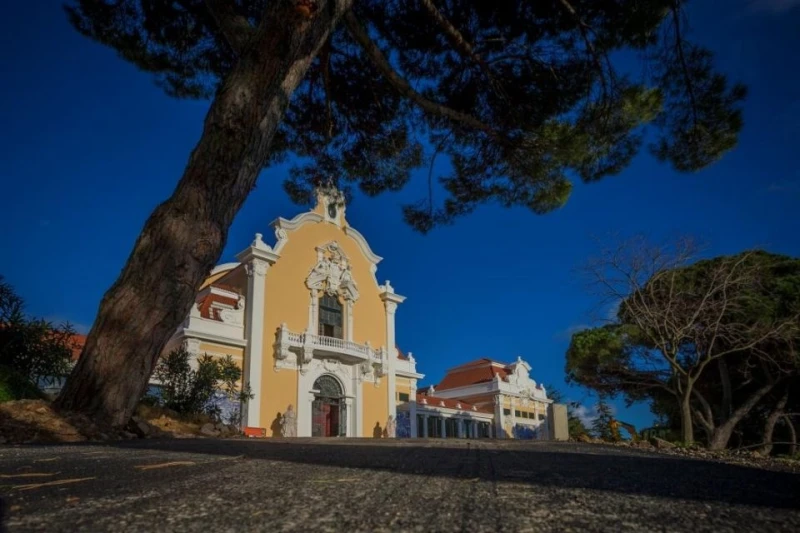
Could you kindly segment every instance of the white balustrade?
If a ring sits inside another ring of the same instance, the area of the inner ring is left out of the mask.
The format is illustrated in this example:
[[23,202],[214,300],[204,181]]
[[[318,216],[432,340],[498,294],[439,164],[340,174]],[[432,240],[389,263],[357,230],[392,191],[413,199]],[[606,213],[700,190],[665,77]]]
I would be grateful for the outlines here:
[[282,339],[292,348],[310,347],[312,349],[318,349],[330,353],[340,353],[366,360],[371,360],[377,363],[381,363],[384,355],[383,350],[376,350],[372,348],[367,344],[361,344],[337,338],[307,333],[295,333],[282,328]]

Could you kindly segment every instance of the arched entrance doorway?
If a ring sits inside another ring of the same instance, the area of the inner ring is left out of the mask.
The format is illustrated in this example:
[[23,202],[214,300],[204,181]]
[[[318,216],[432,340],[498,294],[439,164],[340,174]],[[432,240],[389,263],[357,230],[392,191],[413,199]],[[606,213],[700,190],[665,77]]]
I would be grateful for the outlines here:
[[315,398],[312,404],[312,436],[319,437],[346,436],[346,404],[343,390],[338,380],[329,375],[322,375],[314,382]]

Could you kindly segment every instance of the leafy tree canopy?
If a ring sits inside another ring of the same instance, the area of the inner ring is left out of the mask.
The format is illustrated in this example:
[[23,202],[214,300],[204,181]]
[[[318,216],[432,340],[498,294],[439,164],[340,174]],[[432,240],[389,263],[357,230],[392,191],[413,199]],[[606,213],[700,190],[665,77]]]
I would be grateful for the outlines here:
[[[646,399],[653,404],[654,412],[674,426],[676,417],[681,415],[677,401],[679,396],[691,391],[693,402],[698,401],[695,417],[701,421],[710,438],[720,423],[736,424],[752,407],[747,402],[775,401],[768,393],[774,386],[777,394],[798,375],[800,368],[797,347],[800,342],[800,259],[758,251],[700,261],[684,266],[660,269],[622,301],[615,323],[582,331],[573,335],[566,357],[567,381],[584,385],[603,394],[623,394],[628,402]],[[639,271],[635,266],[644,262],[638,259],[627,262],[634,266],[627,270],[627,279],[633,279]],[[675,348],[675,364],[668,364],[668,352]],[[711,371],[702,371],[712,362]]]
[[[740,105],[746,90],[714,70],[711,52],[687,40],[683,0],[572,0],[479,2],[460,0],[357,0],[319,53],[300,87],[290,96],[290,106],[271,148],[270,163],[290,154],[300,157],[284,187],[296,201],[308,203],[312,186],[333,177],[343,187],[353,183],[368,195],[403,188],[416,168],[431,169],[438,153],[450,158],[452,170],[439,178],[447,196],[435,202],[431,185],[428,197],[404,208],[405,219],[421,232],[471,211],[482,202],[495,201],[506,206],[524,206],[543,214],[566,203],[575,180],[589,182],[622,172],[642,146],[645,125],[657,127],[651,152],[680,171],[691,172],[709,165],[735,146],[742,123]],[[71,23],[82,33],[117,50],[122,58],[155,75],[156,82],[170,95],[183,98],[210,98],[215,94],[238,59],[252,52],[250,37],[269,10],[284,9],[286,20],[349,0],[72,0],[66,8]],[[638,55],[648,66],[633,74],[619,58]]]
[[[21,391],[34,391],[40,380],[51,380],[63,376],[69,371],[75,332],[70,324],[55,325],[45,320],[26,315],[24,311],[24,301],[0,275],[0,366],[4,382],[13,383],[13,389]],[[25,396],[36,395],[31,392],[24,392]]]

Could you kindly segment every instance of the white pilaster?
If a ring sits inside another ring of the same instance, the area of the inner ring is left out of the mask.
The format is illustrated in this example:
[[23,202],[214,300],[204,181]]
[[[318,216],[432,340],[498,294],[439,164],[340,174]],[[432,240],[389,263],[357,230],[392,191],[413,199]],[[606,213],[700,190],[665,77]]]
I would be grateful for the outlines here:
[[510,401],[510,409],[511,425],[511,429],[512,433],[507,438],[514,438],[514,434],[513,432],[516,425],[516,410],[517,402],[515,398],[511,396]]
[[318,307],[319,303],[318,298],[318,293],[317,289],[311,289],[310,293],[308,325],[306,331],[311,334],[317,334],[318,322]]
[[[183,341],[183,346],[189,354],[189,362],[191,370],[197,371],[199,367],[198,359],[200,356],[200,340],[195,338],[188,338]],[[196,305],[193,305],[193,309],[197,307]]]
[[244,368],[244,379],[250,386],[253,396],[243,407],[243,418],[246,426],[255,427],[261,427],[260,407],[262,400],[262,382],[264,327],[264,314],[266,302],[265,279],[268,269],[279,257],[262,240],[262,235],[257,233],[252,245],[237,255],[237,259],[245,266],[247,277],[247,287],[245,317],[245,337],[247,344],[245,349]]
[[346,408],[347,426],[349,426],[345,435],[349,437],[358,436],[358,420],[353,411],[354,401],[354,397],[347,397],[345,400]]
[[409,405],[410,427],[410,438],[418,438],[417,415],[416,390],[415,380],[412,381],[409,393]]
[[380,287],[381,291],[380,296],[385,305],[386,315],[386,347],[388,355],[388,385],[387,389],[388,411],[389,416],[396,420],[396,377],[395,372],[397,359],[397,355],[395,332],[395,314],[398,304],[403,302],[406,298],[395,293],[393,288],[388,280]]
[[350,299],[345,299],[346,317],[346,340],[353,342],[353,308],[354,302]]
[[494,398],[494,409],[495,413],[494,422],[495,420],[494,428],[494,432],[495,438],[505,438],[504,425],[504,417],[502,397],[501,395],[496,395]]
[[440,426],[441,438],[447,438],[446,433],[446,420],[443,416],[440,420],[441,420]]
[[355,427],[353,435],[357,437],[363,437],[363,383],[359,378],[361,371],[358,365],[357,365],[352,368],[352,381],[355,398],[355,423],[354,421]]

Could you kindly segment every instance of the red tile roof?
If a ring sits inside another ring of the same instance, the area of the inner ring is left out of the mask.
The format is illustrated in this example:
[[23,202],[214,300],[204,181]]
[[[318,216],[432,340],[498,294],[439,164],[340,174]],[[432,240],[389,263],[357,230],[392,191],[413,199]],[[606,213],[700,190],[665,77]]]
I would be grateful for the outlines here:
[[488,382],[494,380],[496,375],[499,375],[501,379],[505,379],[510,373],[506,366],[500,367],[497,362],[487,358],[483,358],[459,366],[449,370],[441,382],[434,388],[444,390],[476,384]]
[[73,334],[70,339],[70,343],[72,346],[72,353],[71,358],[73,361],[77,361],[81,355],[82,351],[87,339],[87,336],[82,334]]
[[[235,307],[239,302],[239,297],[235,298],[209,292],[199,303],[199,308],[201,317],[214,320],[221,320],[219,315],[220,309],[212,309],[212,303],[219,303]],[[217,287],[228,291],[232,290],[226,286],[212,285],[212,287]],[[234,289],[232,292],[236,292]]]
[[225,284],[221,283],[213,283],[211,286],[221,289],[226,290],[231,292],[240,293],[240,289],[232,285]]
[[[76,333],[74,333],[67,339],[67,343],[71,350],[71,355],[70,357],[72,361],[76,361],[80,356],[87,339],[87,335]],[[0,323],[0,328],[7,327],[8,324]]]

